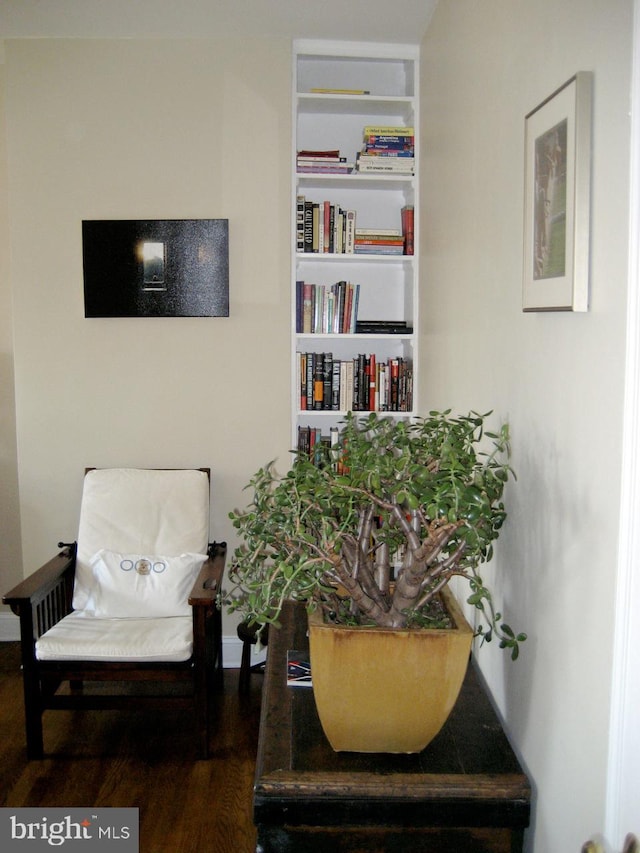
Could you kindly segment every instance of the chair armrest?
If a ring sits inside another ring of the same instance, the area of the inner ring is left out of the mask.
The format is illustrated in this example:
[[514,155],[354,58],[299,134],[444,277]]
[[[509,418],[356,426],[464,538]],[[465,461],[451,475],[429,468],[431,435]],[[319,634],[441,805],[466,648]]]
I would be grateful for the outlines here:
[[221,588],[227,550],[227,542],[214,542],[209,547],[208,552],[209,556],[203,565],[196,580],[188,600],[191,606],[210,606],[214,604]]
[[26,606],[30,608],[37,605],[47,597],[53,589],[59,586],[63,580],[67,580],[71,591],[75,567],[76,547],[75,543],[66,547],[54,557],[3,596],[3,603],[9,605],[16,615],[20,615],[20,611]]

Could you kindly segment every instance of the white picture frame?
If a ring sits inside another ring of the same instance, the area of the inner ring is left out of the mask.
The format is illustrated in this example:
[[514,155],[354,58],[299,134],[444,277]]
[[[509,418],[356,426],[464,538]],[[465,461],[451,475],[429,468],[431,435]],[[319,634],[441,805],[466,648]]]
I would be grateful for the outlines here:
[[592,72],[579,72],[525,116],[524,256],[523,261],[523,311],[587,311],[589,306],[589,276]]

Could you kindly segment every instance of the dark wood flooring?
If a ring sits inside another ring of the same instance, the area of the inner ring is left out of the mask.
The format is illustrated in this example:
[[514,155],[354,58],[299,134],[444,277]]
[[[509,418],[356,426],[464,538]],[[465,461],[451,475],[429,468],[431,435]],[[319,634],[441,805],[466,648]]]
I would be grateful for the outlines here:
[[216,698],[210,760],[198,761],[189,712],[49,711],[44,715],[45,760],[26,761],[21,677],[18,643],[0,642],[0,807],[138,807],[140,818],[140,853],[254,853],[256,837],[252,819],[252,792],[258,736],[262,675],[252,675],[249,695],[238,694],[238,670],[225,669],[223,690]]

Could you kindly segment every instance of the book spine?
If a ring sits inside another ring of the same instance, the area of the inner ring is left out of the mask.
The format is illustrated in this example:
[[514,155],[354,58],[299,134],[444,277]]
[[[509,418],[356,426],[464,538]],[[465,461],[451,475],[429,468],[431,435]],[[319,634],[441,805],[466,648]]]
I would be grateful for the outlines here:
[[355,231],[356,227],[356,212],[353,210],[347,210],[346,213],[345,251],[346,254],[354,254]]
[[304,219],[304,253],[313,252],[313,202],[305,200]]
[[340,159],[340,153],[339,149],[325,150],[314,150],[302,149],[297,152],[297,157],[307,158],[308,157],[329,158]]
[[328,253],[335,253],[335,229],[336,207],[335,205],[330,205],[329,210],[328,239]]
[[376,358],[375,354],[371,354],[368,361],[369,394],[368,403],[368,409],[371,411],[377,411],[377,381]]
[[375,246],[382,245],[395,246],[399,245],[400,246],[404,245],[404,239],[401,237],[398,238],[394,237],[382,237],[378,238],[372,237],[356,237],[353,245],[371,245]]
[[298,195],[296,203],[296,252],[304,252],[304,223],[305,197],[302,195]]
[[341,389],[340,386],[342,362],[336,358],[333,362],[331,392],[331,409],[337,412],[340,408],[340,393]]
[[[321,201],[318,205],[317,224],[314,219],[314,225],[317,232],[317,246],[315,250],[320,253],[324,253],[324,209],[325,203]],[[314,240],[314,246],[315,244],[315,238]]]
[[350,325],[349,329],[350,333],[355,334],[357,321],[359,302],[360,290],[360,286],[358,283],[353,289],[353,294],[352,307],[350,321]]
[[373,147],[368,145],[364,147],[363,152],[364,156],[384,158],[414,158],[414,153],[413,149],[397,149]]
[[354,247],[354,254],[372,254],[395,255],[404,255],[404,245],[392,246],[374,246],[376,245],[365,246],[356,244]]
[[411,135],[389,134],[385,135],[375,134],[364,134],[364,143],[369,146],[373,146],[381,148],[415,148],[415,137]]
[[378,136],[402,136],[415,137],[415,129],[411,126],[365,126],[363,132],[363,137]]
[[306,353],[306,409],[309,410],[313,409],[313,395],[315,366],[314,365],[314,357],[313,353]]
[[357,228],[355,233],[357,237],[361,236],[364,237],[373,235],[374,236],[381,236],[398,237],[402,236],[402,230],[393,228],[388,229],[380,228]]
[[306,359],[307,357],[305,353],[298,353],[298,377],[299,401],[300,409],[304,411],[307,409],[307,396]]
[[303,332],[303,320],[304,300],[303,296],[304,288],[304,282],[301,280],[296,280],[296,333],[300,333]]
[[307,334],[311,333],[312,328],[314,285],[305,282],[303,288],[303,306],[302,329],[303,333]]
[[322,251],[327,253],[331,250],[329,248],[330,244],[331,212],[331,204],[329,201],[325,201],[323,205],[323,212],[324,216],[323,223],[323,230]]
[[344,410],[348,411],[353,410],[354,388],[354,363],[350,360],[346,365],[346,376],[345,399],[345,403]]
[[329,411],[332,407],[332,390],[333,368],[333,354],[329,352],[324,354],[323,363],[323,403],[322,408]]
[[308,455],[309,427],[298,426],[298,434],[297,449],[300,454]]
[[380,364],[378,374],[378,385],[379,411],[383,412],[388,411],[388,396],[387,373],[387,364]]
[[414,209],[413,205],[406,205],[401,210],[401,220],[404,239],[404,255],[414,255]]
[[324,384],[324,353],[315,353],[314,358],[313,398],[313,410],[322,410],[323,406]]
[[336,235],[337,239],[336,252],[341,255],[344,251],[344,238],[345,216],[343,209],[339,209],[337,220],[337,227],[336,229],[337,233]]
[[347,411],[347,362],[343,360],[340,363],[340,380],[339,403],[339,411]]

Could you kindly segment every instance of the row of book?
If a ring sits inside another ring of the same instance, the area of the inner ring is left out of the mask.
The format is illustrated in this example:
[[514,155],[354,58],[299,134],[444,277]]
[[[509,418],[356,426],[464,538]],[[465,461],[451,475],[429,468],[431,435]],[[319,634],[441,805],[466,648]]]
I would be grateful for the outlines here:
[[296,202],[296,252],[301,253],[412,255],[414,250],[414,209],[412,205],[405,205],[400,209],[400,228],[371,228],[357,227],[357,215],[355,210],[346,210],[329,200],[317,202],[298,194]]
[[360,285],[344,281],[339,281],[332,285],[317,285],[302,281],[296,281],[296,332],[304,334],[352,334],[356,332]]
[[410,360],[400,357],[392,357],[385,360],[377,358],[375,354],[359,354],[351,359],[336,359],[331,352],[298,352],[298,383],[300,390],[300,409],[310,411],[352,411],[411,412],[413,403],[413,369]]
[[329,201],[315,202],[299,194],[296,201],[296,252],[313,253],[350,254],[354,252],[356,210],[345,210]]
[[303,174],[331,174],[370,173],[409,175],[414,174],[415,152],[415,128],[408,126],[376,126],[370,125],[363,128],[363,147],[356,155],[354,161],[341,154],[340,149],[302,149],[297,151],[296,164],[297,172]]
[[297,447],[297,451],[302,454],[309,457],[315,464],[320,465],[330,458],[329,451],[339,441],[339,431],[337,426],[331,426],[329,435],[324,434],[320,428],[308,425],[304,426],[298,425]]
[[296,164],[297,172],[303,174],[348,174],[354,171],[354,161],[348,162],[346,157],[342,156],[339,150],[301,150],[297,152]]
[[413,127],[405,126],[365,126],[363,134],[363,146],[356,156],[355,171],[361,173],[409,175],[414,174],[415,154],[415,132]]

